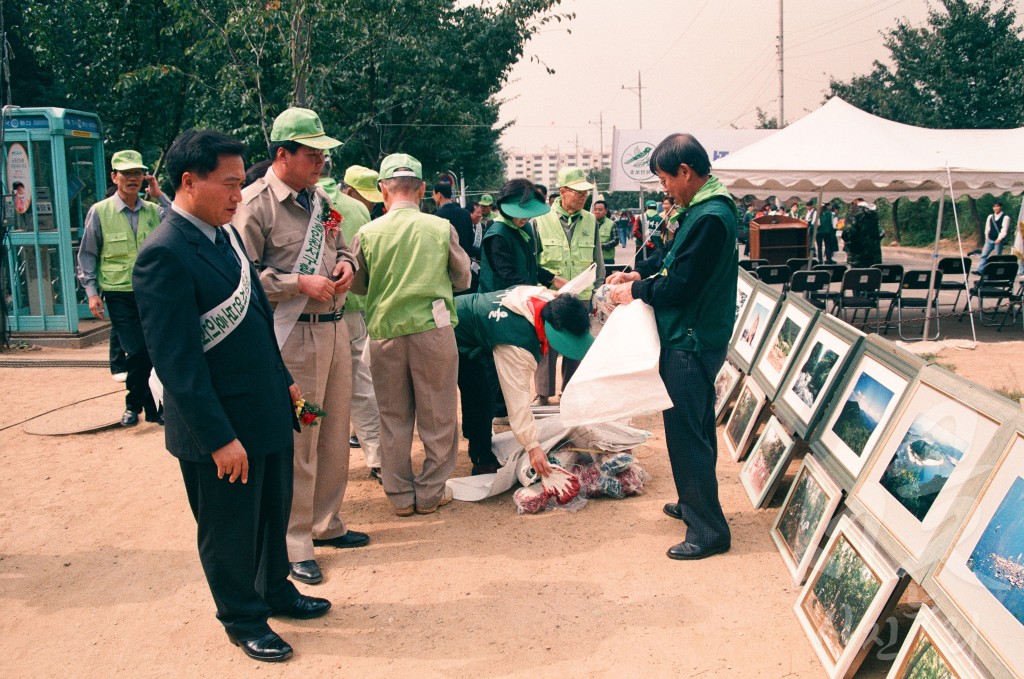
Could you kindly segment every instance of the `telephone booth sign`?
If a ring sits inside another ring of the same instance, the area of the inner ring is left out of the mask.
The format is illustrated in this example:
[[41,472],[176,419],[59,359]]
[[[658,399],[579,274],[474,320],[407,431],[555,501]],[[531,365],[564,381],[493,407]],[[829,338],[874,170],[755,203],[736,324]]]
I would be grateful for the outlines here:
[[29,108],[7,107],[3,114],[3,155],[0,159],[0,178],[3,186],[4,222],[7,237],[5,277],[0,282],[8,315],[8,326],[11,331],[77,333],[79,320],[90,316],[84,292],[78,284],[75,276],[77,251],[89,206],[102,198],[106,186],[101,122],[96,114],[58,108]]

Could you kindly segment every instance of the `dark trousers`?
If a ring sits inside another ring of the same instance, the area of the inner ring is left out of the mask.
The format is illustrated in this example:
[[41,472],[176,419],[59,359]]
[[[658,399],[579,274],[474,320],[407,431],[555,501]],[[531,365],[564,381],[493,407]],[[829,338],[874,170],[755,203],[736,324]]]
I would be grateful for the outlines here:
[[817,256],[820,262],[832,262],[837,248],[837,244],[834,232],[819,232],[816,234]]
[[110,370],[112,374],[127,373],[127,357],[121,346],[117,333],[116,327],[111,323],[109,346],[109,354]]
[[[491,450],[492,419],[494,415],[493,390],[486,360],[478,360],[469,358],[460,351],[458,369],[458,382],[462,412],[462,431],[469,444],[469,455],[474,465],[497,465],[497,460]],[[493,360],[489,362],[493,372]]]
[[686,541],[702,547],[712,547],[731,542],[731,536],[719,499],[716,471],[717,455],[717,439],[714,408],[714,380],[725,359],[726,349],[696,353],[663,348],[661,354],[660,373],[674,406],[663,413],[667,446],[681,514],[687,526]]
[[242,484],[240,479],[230,484],[227,476],[218,480],[216,465],[209,462],[179,461],[190,506],[196,519],[199,555],[217,610],[217,617],[229,633],[241,640],[255,639],[270,631],[266,618],[275,610],[285,608],[296,600],[299,592],[288,579],[289,569],[285,537],[290,510],[293,479],[293,455],[290,449],[265,456],[250,456],[248,483]]
[[143,335],[140,317],[134,293],[130,292],[104,292],[103,297],[112,325],[116,330],[120,344],[126,355],[127,376],[126,385],[128,392],[126,396],[126,408],[136,413],[146,412],[147,417],[154,417],[158,412],[149,387],[149,378],[152,366]]
[[[556,383],[556,368],[557,360],[560,355],[554,348],[549,346],[548,352],[542,356],[535,373],[535,386],[538,396],[549,397],[554,396],[558,391]],[[563,392],[582,361],[562,357],[561,369],[561,388]]]

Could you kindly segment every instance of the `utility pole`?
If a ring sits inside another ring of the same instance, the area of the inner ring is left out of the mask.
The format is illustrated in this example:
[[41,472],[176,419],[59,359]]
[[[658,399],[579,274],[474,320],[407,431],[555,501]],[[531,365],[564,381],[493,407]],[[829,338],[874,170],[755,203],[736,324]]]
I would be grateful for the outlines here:
[[596,124],[592,121],[588,121],[588,124],[599,126],[599,138],[598,161],[599,168],[604,168],[603,159],[603,110],[599,116],[599,120]]
[[638,79],[636,87],[621,86],[621,89],[632,91],[638,95],[639,101],[639,128],[643,130],[642,101],[642,90],[645,89],[642,85],[641,74],[638,70]]
[[779,104],[778,125],[780,129],[785,127],[784,106],[784,80],[783,21],[783,0],[779,0],[779,14],[778,43],[777,47],[778,63],[779,92],[778,99]]

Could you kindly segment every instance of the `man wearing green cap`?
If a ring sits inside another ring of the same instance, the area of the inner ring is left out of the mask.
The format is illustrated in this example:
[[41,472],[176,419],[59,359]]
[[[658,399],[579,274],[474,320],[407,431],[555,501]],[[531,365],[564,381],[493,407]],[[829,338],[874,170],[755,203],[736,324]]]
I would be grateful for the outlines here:
[[[155,178],[143,163],[141,154],[133,150],[124,150],[113,154],[111,180],[117,191],[108,198],[93,205],[86,216],[78,257],[78,277],[87,294],[90,311],[96,318],[104,318],[104,303],[122,348],[127,357],[126,409],[121,418],[121,425],[127,427],[137,425],[139,413],[145,412],[146,421],[163,424],[162,415],[150,392],[149,379],[152,366],[143,335],[141,322],[132,284],[132,274],[140,246],[157,226],[170,203],[161,191]],[[160,201],[160,205],[142,200],[139,195],[145,183],[150,198]]]
[[317,584],[324,578],[314,557],[314,544],[342,548],[363,546],[370,540],[366,534],[348,529],[340,513],[348,478],[349,447],[338,443],[349,439],[351,390],[351,360],[348,329],[342,320],[346,294],[353,278],[354,261],[328,197],[317,185],[325,159],[324,152],[341,144],[324,133],[318,114],[308,109],[290,108],[279,115],[272,126],[270,152],[272,164],[261,179],[244,189],[233,222],[241,234],[248,255],[260,272],[260,281],[274,307],[275,336],[286,365],[296,382],[304,387],[303,399],[319,404],[327,414],[318,426],[306,427],[294,435],[294,478],[292,506],[286,538],[292,578],[308,584]]
[[[458,355],[453,328],[457,321],[453,293],[470,287],[470,258],[458,244],[458,236],[449,221],[418,211],[425,191],[421,162],[406,154],[396,153],[383,158],[380,170],[380,184],[387,213],[361,228],[352,245],[358,265],[352,290],[366,295],[370,366],[381,415],[381,445],[383,487],[398,516],[429,514],[452,500],[451,491],[445,487],[456,463],[458,441],[456,396]],[[425,457],[420,474],[414,474],[410,457],[414,424],[424,447]]]
[[657,201],[649,200],[645,202],[646,211],[640,215],[637,221],[636,231],[637,259],[642,260],[647,258],[653,254],[660,243],[660,240],[656,233],[662,222],[662,217],[657,211]]
[[[365,356],[368,339],[365,322],[365,301],[363,296],[354,294],[350,290],[346,298],[343,320],[348,330],[351,357],[352,387],[350,415],[355,437],[350,440],[350,447],[361,448],[366,466],[370,469],[370,478],[380,481],[380,438],[379,413],[368,364]],[[334,207],[343,217],[341,226],[346,243],[351,243],[359,228],[370,221],[369,209],[382,198],[376,188],[377,172],[361,166],[352,166],[345,172],[345,184],[340,186],[329,176],[330,160],[325,163],[318,185],[325,190]],[[364,186],[362,192],[348,184],[349,179]],[[370,189],[365,187],[371,182]]]
[[599,231],[604,264],[615,264],[615,250],[618,239],[615,234],[615,221],[609,217],[606,202],[602,199],[596,201],[592,204],[591,211],[595,217],[596,225]]
[[532,380],[539,359],[552,348],[575,360],[581,360],[593,341],[590,331],[589,313],[586,304],[569,295],[558,295],[541,286],[518,286],[497,292],[469,294],[455,298],[460,321],[455,331],[459,352],[458,380],[463,416],[463,432],[468,440],[474,475],[495,472],[499,466],[491,448],[493,401],[487,361],[493,359],[504,400],[508,410],[508,420],[517,442],[528,452],[532,466],[543,477],[549,472],[545,452],[541,449],[530,404],[532,399]]
[[482,216],[481,220],[482,232],[486,233],[488,229],[493,223],[494,219],[492,215],[494,203],[494,200],[491,194],[483,194],[478,202],[481,208]]
[[[604,260],[599,232],[594,215],[583,209],[589,194],[595,187],[587,181],[583,169],[569,166],[560,169],[558,173],[559,196],[552,205],[550,212],[537,218],[535,223],[539,252],[538,259],[540,267],[568,281],[582,273],[592,264],[597,264],[596,284],[602,284],[605,277]],[[556,393],[555,373],[558,351],[549,351],[540,362],[536,375],[537,394],[542,404]],[[562,360],[561,376],[563,390],[580,363],[567,357]],[[579,294],[580,299],[587,301],[591,298],[592,288]]]

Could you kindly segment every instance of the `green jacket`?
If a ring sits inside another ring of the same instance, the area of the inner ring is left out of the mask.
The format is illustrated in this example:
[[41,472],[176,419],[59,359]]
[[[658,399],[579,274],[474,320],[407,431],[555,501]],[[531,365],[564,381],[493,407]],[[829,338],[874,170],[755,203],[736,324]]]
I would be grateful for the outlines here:
[[132,292],[132,274],[140,246],[160,222],[159,209],[156,204],[143,201],[139,214],[137,230],[134,234],[126,217],[117,208],[114,195],[96,204],[97,214],[99,218],[103,242],[98,259],[97,284],[102,292]]
[[527,284],[536,285],[538,281],[538,264],[532,236],[528,225],[520,229],[506,222],[502,216],[498,214],[491,227],[486,230],[481,247],[480,277],[478,292],[483,293],[503,290],[513,285],[524,283],[520,280],[508,280],[499,275],[490,259],[486,245],[487,240],[493,238],[501,238],[505,240],[515,259],[515,268],[522,272]]
[[[361,202],[341,192],[333,179],[322,179],[317,183],[324,189],[331,201],[332,207],[344,217],[341,226],[346,245],[350,247],[356,234],[362,226],[370,222],[369,211]],[[345,306],[346,311],[360,311],[365,309],[365,296],[349,292],[346,297]]]
[[[600,234],[600,238],[602,245],[602,252],[605,263],[614,263],[615,257],[615,243],[617,240],[614,235],[615,223],[612,219],[605,217],[602,221],[597,223]],[[607,243],[612,243],[610,247],[603,247]]]
[[489,356],[496,345],[509,345],[519,347],[528,351],[539,361],[541,357],[541,347],[533,324],[521,315],[501,305],[501,300],[507,291],[502,290],[494,292],[469,294],[457,297],[455,301],[460,322],[454,331],[460,353],[474,359],[484,356]]

